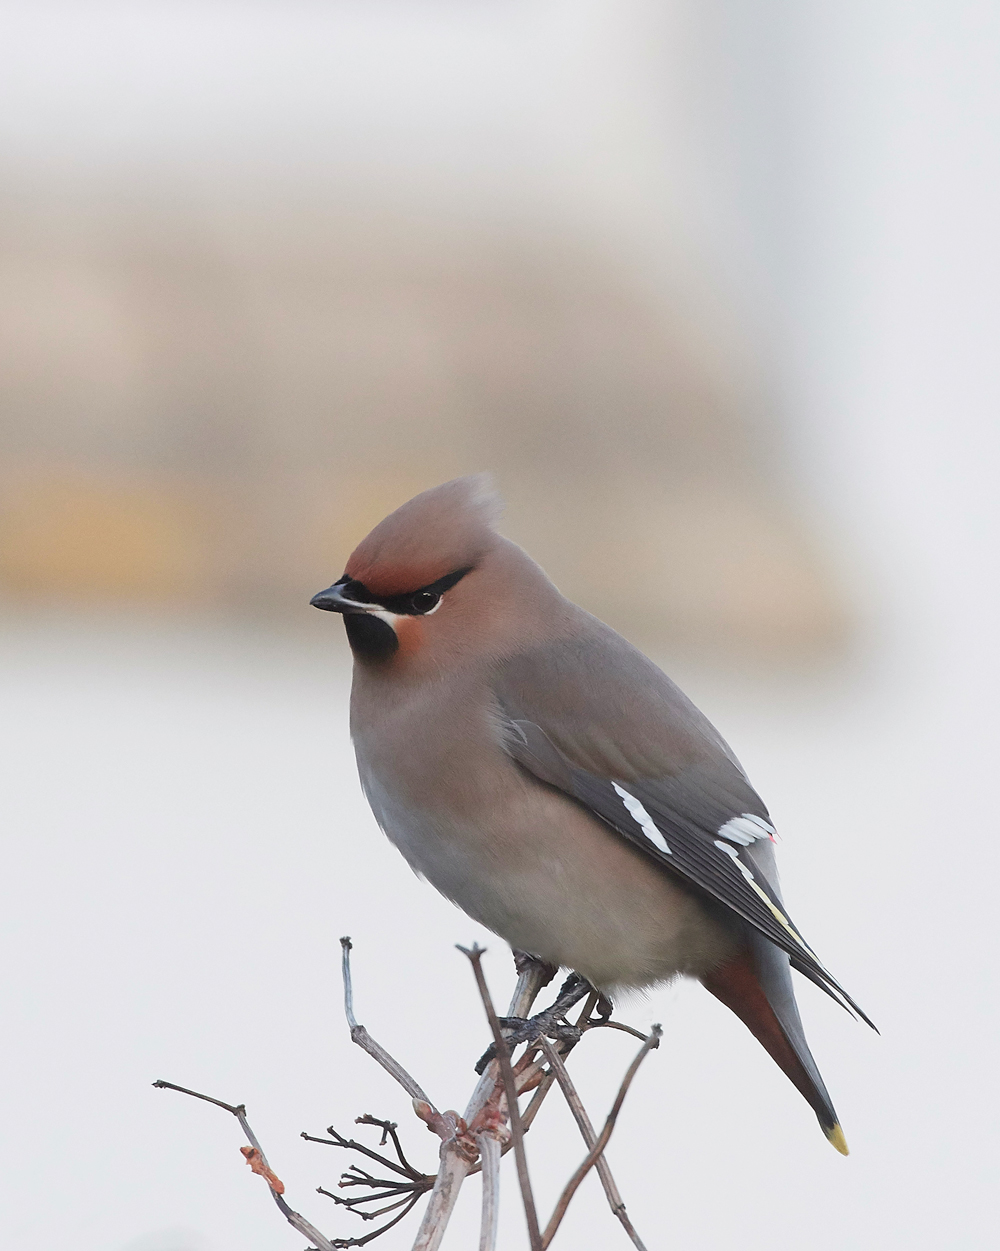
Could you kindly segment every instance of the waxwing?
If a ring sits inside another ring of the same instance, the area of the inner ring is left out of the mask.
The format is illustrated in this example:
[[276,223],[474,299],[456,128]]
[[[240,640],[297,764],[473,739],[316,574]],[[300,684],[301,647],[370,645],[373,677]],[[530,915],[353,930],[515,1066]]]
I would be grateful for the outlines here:
[[500,503],[484,476],[457,479],[415,497],[382,521],[355,549],[340,580],[311,599],[315,607],[342,614],[354,659],[351,729],[362,787],[381,828],[417,872],[469,915],[519,949],[578,973],[607,995],[685,976],[698,979],[744,1022],[810,1104],[831,1144],[848,1153],[835,1110],[804,1037],[789,969],[794,968],[867,1020],[805,942],[786,910],[777,885],[771,818],[733,753],[712,725],[653,663],[610,628],[566,599],[525,552],[495,531]]

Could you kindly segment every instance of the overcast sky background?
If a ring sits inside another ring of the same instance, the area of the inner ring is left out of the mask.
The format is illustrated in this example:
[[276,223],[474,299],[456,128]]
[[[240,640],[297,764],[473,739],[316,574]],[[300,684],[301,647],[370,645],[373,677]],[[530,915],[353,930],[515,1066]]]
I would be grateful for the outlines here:
[[[743,5],[597,4],[570,5],[7,5],[0,7],[0,147],[8,167],[40,178],[158,159],[209,181],[223,166],[275,167],[329,135],[347,112],[361,161],[378,135],[387,178],[498,196],[516,170],[519,212],[581,214],[647,260],[651,277],[683,270],[667,238],[686,237],[708,282],[704,305],[757,314],[784,400],[789,465],[837,557],[864,625],[854,654],[829,672],[766,678],[667,665],[733,744],[777,820],[785,895],[811,943],[883,1029],[878,1038],[803,984],[805,1025],[853,1150],[844,1161],[825,1144],[808,1109],[739,1023],[695,986],[670,987],[625,1010],[635,1025],[664,1022],[665,1043],[642,1071],[608,1156],[649,1247],[980,1248],[995,1239],[996,870],[997,261],[1000,15],[988,4]],[[465,963],[451,944],[480,939],[498,999],[512,982],[502,947],[416,880],[375,828],[356,783],[346,726],[349,674],[340,624],[319,613],[297,638],[146,618],[9,615],[2,626],[0,759],[7,799],[3,919],[5,1079],[0,1085],[0,1242],[23,1251],[220,1251],[302,1247],[239,1156],[239,1128],[225,1113],[149,1086],[158,1077],[243,1102],[294,1207],[337,1236],[360,1232],[312,1188],[334,1182],[346,1160],[296,1137],[368,1112],[398,1120],[411,1155],[433,1171],[434,1142],[410,1116],[404,1096],[350,1043],[339,1011],[338,936],[355,937],[358,1015],[444,1106],[463,1106],[487,1035]],[[555,1099],[528,1139],[544,1211],[582,1153]],[[618,1034],[588,1039],[573,1061],[595,1120],[602,1116],[632,1049]],[[560,1236],[567,1246],[602,1246],[620,1237],[593,1182],[586,1184]],[[658,97],[647,35],[667,21],[684,75]],[[470,1246],[479,1210],[473,1182],[446,1246]],[[525,1245],[510,1172],[501,1246]],[[410,1223],[385,1238],[387,1251],[413,1239]],[[729,137],[701,162],[697,137]]]

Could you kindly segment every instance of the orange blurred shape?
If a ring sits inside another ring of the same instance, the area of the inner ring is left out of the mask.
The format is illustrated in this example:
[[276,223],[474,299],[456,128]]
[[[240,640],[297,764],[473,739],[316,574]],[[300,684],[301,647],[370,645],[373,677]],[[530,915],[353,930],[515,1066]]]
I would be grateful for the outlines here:
[[45,467],[36,472],[24,471],[6,486],[0,510],[0,579],[10,590],[30,595],[41,593],[74,598],[116,599],[164,602],[198,596],[205,578],[204,522],[193,500],[180,489],[173,491],[162,483],[123,482],[109,476]]

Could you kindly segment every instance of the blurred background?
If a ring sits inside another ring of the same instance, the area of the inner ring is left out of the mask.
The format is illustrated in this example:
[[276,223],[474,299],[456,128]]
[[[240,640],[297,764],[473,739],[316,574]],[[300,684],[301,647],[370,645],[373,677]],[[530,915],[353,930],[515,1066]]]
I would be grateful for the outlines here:
[[[996,1185],[995,822],[997,559],[1000,12],[987,3],[747,3],[742,0],[422,0],[37,2],[0,4],[0,763],[4,779],[4,1080],[0,1082],[0,1242],[33,1251],[70,1238],[79,1251],[213,1251],[302,1246],[238,1155],[238,1126],[223,1113],[148,1086],[159,1077],[246,1104],[291,1202],[332,1237],[370,1232],[317,1194],[347,1162],[296,1137],[367,1112],[399,1120],[411,1153],[433,1172],[434,1146],[395,1089],[349,1041],[338,1010],[338,935],[355,936],[359,1016],[445,1106],[464,1106],[486,1030],[457,942],[484,941],[497,998],[513,984],[502,946],[416,880],[376,829],[357,787],[346,724],[350,661],[338,622],[305,607],[376,520],[418,491],[460,473],[490,469],[509,503],[503,529],[543,562],[562,589],[651,651],[713,719],[742,758],[780,826],[785,894],[812,944],[884,1030],[878,1039],[803,985],[803,1014],[854,1153],[844,1162],[825,1144],[804,1104],[740,1025],[696,986],[671,986],[625,1008],[637,1026],[663,1020],[666,1046],[646,1065],[608,1156],[649,1247],[990,1247]],[[528,1139],[544,1209],[582,1154],[570,1119],[553,1106]],[[615,1038],[590,1039],[573,1059],[595,1120],[603,1116],[629,1054]],[[560,1238],[582,1248],[622,1241],[593,1179],[582,1189]],[[446,1247],[474,1244],[479,1188],[471,1182]],[[511,1173],[501,1245],[525,1245]],[[413,1219],[376,1245],[406,1248]]]
[[626,593],[633,632],[714,650],[819,652],[842,641],[844,607],[787,463],[766,309],[774,277],[744,196],[761,177],[738,151],[749,139],[714,32],[683,5],[355,4],[165,4],[42,6],[10,12],[4,57],[3,192],[0,196],[0,371],[5,417],[0,585],[15,602],[213,607],[266,620],[302,621],[302,595],[336,569],[369,526],[417,491],[464,472],[492,468],[510,502],[509,526],[569,592],[625,626],[619,602]]

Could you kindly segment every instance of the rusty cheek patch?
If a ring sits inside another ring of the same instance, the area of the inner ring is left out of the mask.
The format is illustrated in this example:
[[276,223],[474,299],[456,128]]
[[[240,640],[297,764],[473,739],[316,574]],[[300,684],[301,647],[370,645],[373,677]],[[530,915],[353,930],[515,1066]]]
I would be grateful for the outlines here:
[[418,652],[423,645],[424,641],[425,622],[418,616],[400,616],[394,622],[394,627],[399,645],[397,655],[403,657],[410,656]]

